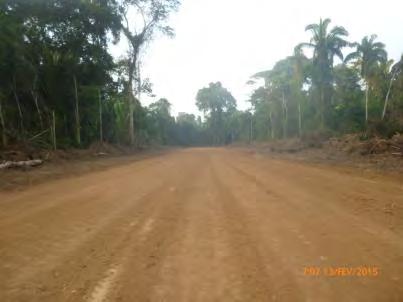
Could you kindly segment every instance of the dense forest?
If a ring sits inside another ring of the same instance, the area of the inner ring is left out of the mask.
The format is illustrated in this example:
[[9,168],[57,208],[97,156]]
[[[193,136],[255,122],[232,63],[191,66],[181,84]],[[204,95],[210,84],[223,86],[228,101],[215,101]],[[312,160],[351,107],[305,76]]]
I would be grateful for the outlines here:
[[[27,144],[41,148],[87,147],[94,142],[105,142],[135,146],[153,144],[176,145],[219,145],[238,141],[269,140],[307,135],[313,132],[334,135],[359,131],[367,135],[390,136],[403,130],[403,56],[397,63],[389,59],[385,46],[375,35],[368,35],[357,42],[349,41],[347,29],[332,25],[329,19],[320,19],[318,23],[308,25],[305,30],[310,33],[311,39],[290,49],[290,55],[278,61],[271,70],[257,71],[247,83],[253,91],[249,98],[250,109],[245,111],[238,110],[235,98],[220,82],[211,83],[195,93],[196,104],[203,117],[181,112],[176,118],[171,115],[169,100],[162,98],[148,106],[141,105],[141,94],[152,94],[151,80],[141,78],[141,58],[146,46],[158,32],[170,36],[174,36],[174,30],[167,24],[170,14],[178,9],[180,2],[176,0],[42,0],[34,1],[2,0],[0,6],[0,146],[5,147],[15,144]],[[129,50],[124,58],[114,58],[110,51],[110,43],[117,43],[123,39],[129,44]]]

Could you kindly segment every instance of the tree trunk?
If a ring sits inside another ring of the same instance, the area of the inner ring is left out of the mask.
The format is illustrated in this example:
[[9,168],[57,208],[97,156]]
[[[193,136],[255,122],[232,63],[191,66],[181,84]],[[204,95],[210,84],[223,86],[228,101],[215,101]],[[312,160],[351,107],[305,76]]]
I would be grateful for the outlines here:
[[301,104],[301,100],[298,100],[298,125],[299,137],[301,137],[302,133],[302,121]]
[[132,84],[129,83],[128,101],[129,113],[129,120],[128,118],[129,127],[128,132],[129,130],[129,142],[131,146],[133,146],[135,142],[134,127],[134,98],[132,90]]
[[136,97],[137,95],[137,99],[140,103],[141,99],[141,88],[142,82],[141,82],[140,65],[140,60],[138,60],[136,72],[137,84],[138,84],[137,87],[137,92]]
[[381,119],[384,120],[386,113],[388,103],[391,90],[393,82],[395,75],[395,73],[393,73],[391,78],[390,81],[387,93],[385,99],[384,106]]
[[[129,22],[127,16],[127,10],[123,15],[127,26],[123,26],[123,31],[129,43],[130,48],[130,52],[128,62],[128,75],[129,79],[128,88],[128,97],[127,99],[129,112],[128,127],[128,133],[130,145],[134,146],[135,142],[134,122],[135,98],[133,91],[133,79],[134,75],[137,75],[136,71],[137,67],[137,62],[140,51],[141,46],[147,41],[146,34],[150,30],[152,23],[144,24],[142,31],[132,33],[129,28]],[[140,80],[138,85],[141,85]]]
[[100,137],[100,141],[102,144],[103,140],[103,129],[102,112],[102,107],[101,92],[99,88],[98,92],[99,96],[99,123]]
[[2,143],[3,147],[6,147],[7,145],[7,138],[5,125],[5,121],[2,109],[2,101],[0,98],[0,121],[2,129]]
[[33,86],[31,92],[34,102],[38,115],[40,124],[41,131],[43,128],[43,123],[41,111],[38,102],[38,95],[36,91],[37,75],[35,75]]
[[368,124],[368,105],[369,89],[369,84],[367,83],[366,82],[365,98],[365,123]]
[[284,90],[282,93],[283,112],[284,116],[283,123],[283,137],[286,138],[287,138],[288,134],[288,109],[286,100]]
[[133,79],[136,66],[136,62],[137,60],[135,54],[133,58],[131,61],[129,60],[129,69],[128,90],[128,98],[127,96],[128,102],[129,116],[128,121],[129,125],[128,129],[129,133],[129,142],[132,147],[135,143],[134,122],[134,110],[135,104],[134,104],[133,83]]
[[250,138],[249,142],[251,145],[253,138],[253,116],[251,112],[250,121]]
[[14,96],[17,106],[19,114],[20,120],[20,125],[23,136],[24,134],[24,130],[23,115],[19,99],[17,92],[16,81],[15,77],[14,75],[13,82],[13,90]]
[[270,128],[270,136],[273,141],[275,137],[274,124],[272,114],[272,109],[270,105],[269,112]]
[[75,97],[75,130],[76,142],[79,147],[81,144],[80,125],[79,106],[78,92],[76,76],[74,74],[73,77]]
[[324,94],[324,89],[322,84],[321,83],[320,92],[320,105],[319,103],[320,109],[320,126],[321,130],[324,130],[325,128],[325,121],[324,117],[325,113]]
[[56,136],[56,123],[55,112],[53,109],[52,114],[52,122],[51,131],[52,137],[53,149],[55,150],[57,149]]
[[38,103],[38,99],[37,94],[33,91],[35,90],[31,90],[31,93],[34,100],[35,106],[37,111],[40,124],[41,131],[43,128],[43,123],[41,111]]

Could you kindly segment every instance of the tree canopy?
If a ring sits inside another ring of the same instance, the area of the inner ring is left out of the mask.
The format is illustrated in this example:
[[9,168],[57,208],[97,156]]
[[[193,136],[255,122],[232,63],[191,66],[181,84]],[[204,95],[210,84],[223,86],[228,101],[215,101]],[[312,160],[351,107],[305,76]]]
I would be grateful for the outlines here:
[[[211,83],[195,92],[195,103],[202,116],[189,113],[179,113],[177,117],[172,116],[170,99],[162,98],[147,106],[142,105],[141,93],[152,94],[152,81],[141,77],[141,53],[146,56],[146,47],[157,32],[173,37],[174,29],[169,26],[169,17],[180,5],[179,0],[98,0],[88,1],[40,0],[36,1],[3,0],[0,4],[0,129],[2,149],[14,144],[26,144],[41,148],[53,148],[86,147],[98,141],[138,146],[153,144],[178,145],[220,145],[240,141],[265,140],[298,136],[320,131],[338,134],[359,131],[387,136],[403,129],[403,57],[397,62],[390,61],[384,44],[374,35],[364,36],[360,42],[348,41],[348,30],[341,26],[332,26],[331,19],[322,19],[304,28],[312,36],[308,41],[300,43],[286,56],[278,60],[270,70],[257,71],[248,82],[252,90],[247,101],[250,105],[249,110],[239,110],[234,95],[220,82]],[[109,45],[124,39],[128,42],[129,51],[126,57],[118,59],[111,55]]]

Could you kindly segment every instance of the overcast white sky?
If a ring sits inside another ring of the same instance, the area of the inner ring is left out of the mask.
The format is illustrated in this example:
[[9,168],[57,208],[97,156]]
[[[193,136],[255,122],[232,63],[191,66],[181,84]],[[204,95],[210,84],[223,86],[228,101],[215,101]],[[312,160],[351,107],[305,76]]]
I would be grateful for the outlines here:
[[[166,97],[173,105],[173,113],[184,112],[198,113],[195,104],[195,97],[199,89],[214,81],[220,81],[230,90],[237,100],[240,108],[247,108],[246,102],[252,88],[245,84],[249,77],[256,72],[271,68],[275,62],[291,54],[295,44],[309,40],[309,34],[304,31],[305,25],[318,22],[320,17],[324,18],[329,17],[332,21],[331,26],[338,25],[344,26],[350,32],[349,41],[357,41],[366,35],[377,34],[379,41],[384,42],[390,58],[399,59],[403,51],[403,0],[339,0],[335,1],[321,0],[250,0],[246,1],[230,0],[183,0],[181,7],[170,19],[170,24],[175,30],[176,36],[172,39],[159,36],[148,47],[141,76],[151,78],[156,99]],[[146,106],[152,99],[143,97],[142,102]]]

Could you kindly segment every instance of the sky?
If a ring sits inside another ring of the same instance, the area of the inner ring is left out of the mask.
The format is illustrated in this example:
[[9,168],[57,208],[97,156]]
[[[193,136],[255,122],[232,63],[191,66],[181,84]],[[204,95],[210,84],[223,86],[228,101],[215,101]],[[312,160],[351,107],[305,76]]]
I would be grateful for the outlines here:
[[[249,105],[247,101],[252,90],[252,86],[245,84],[254,73],[272,68],[275,62],[292,54],[294,46],[301,42],[308,42],[310,37],[304,29],[307,24],[318,23],[320,17],[332,19],[330,26],[339,25],[345,27],[349,33],[348,41],[359,41],[366,35],[377,34],[379,41],[385,43],[390,58],[398,60],[403,52],[403,19],[401,15],[403,8],[403,0],[340,0],[334,1],[320,0],[183,0],[180,9],[170,17],[169,24],[175,31],[175,38],[169,38],[159,35],[148,45],[143,59],[142,76],[150,78],[156,98],[143,96],[141,100],[144,106],[164,96],[172,103],[172,113],[175,115],[180,112],[198,113],[195,103],[197,91],[212,82],[219,81],[236,97],[239,109],[246,109]],[[115,55],[124,52],[124,47],[120,46],[113,51]],[[346,48],[345,53],[353,50]]]

